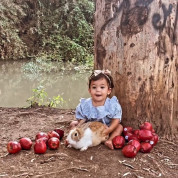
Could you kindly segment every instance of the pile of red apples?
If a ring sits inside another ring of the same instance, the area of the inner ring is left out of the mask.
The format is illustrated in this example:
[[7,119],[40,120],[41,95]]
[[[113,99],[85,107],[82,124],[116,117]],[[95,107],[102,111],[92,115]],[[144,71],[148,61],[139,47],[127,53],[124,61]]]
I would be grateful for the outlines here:
[[131,127],[124,127],[123,136],[118,136],[114,137],[112,141],[115,149],[122,148],[122,152],[125,157],[127,157],[132,158],[136,156],[139,151],[143,153],[149,153],[156,144],[157,144],[158,140],[158,136],[153,128],[151,123],[147,122],[144,122],[141,126],[140,124],[140,129],[135,130]]
[[[34,149],[34,153],[39,154],[43,154],[46,152],[47,148],[54,150],[58,149],[60,145],[60,142],[64,135],[64,131],[62,129],[58,128],[57,129],[47,132],[49,133],[41,132],[37,133],[35,138]],[[33,144],[32,140],[31,139],[27,137],[23,137],[18,141],[12,141],[8,142],[7,146],[7,150],[10,154],[14,154],[19,152],[23,149],[24,150],[30,150]]]

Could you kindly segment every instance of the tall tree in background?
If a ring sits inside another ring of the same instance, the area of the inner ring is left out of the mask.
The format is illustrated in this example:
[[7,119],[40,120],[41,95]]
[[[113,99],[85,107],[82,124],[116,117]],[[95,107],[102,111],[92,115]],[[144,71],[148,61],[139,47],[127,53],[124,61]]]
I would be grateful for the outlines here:
[[156,131],[161,135],[171,138],[178,133],[178,51],[178,4],[177,0],[96,0],[95,25],[95,69],[103,69],[103,68],[111,70],[115,83],[115,89],[114,94],[118,97],[123,109],[123,121],[124,125],[128,125],[136,127],[141,123],[145,121],[149,121],[153,124]]

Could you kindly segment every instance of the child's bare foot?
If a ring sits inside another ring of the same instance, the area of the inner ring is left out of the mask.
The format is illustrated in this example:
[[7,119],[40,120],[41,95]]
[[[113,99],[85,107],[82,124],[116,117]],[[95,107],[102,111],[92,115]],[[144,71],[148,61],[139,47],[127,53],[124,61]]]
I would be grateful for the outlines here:
[[105,140],[105,145],[108,147],[113,150],[114,148],[112,142],[112,140],[107,140],[106,142]]

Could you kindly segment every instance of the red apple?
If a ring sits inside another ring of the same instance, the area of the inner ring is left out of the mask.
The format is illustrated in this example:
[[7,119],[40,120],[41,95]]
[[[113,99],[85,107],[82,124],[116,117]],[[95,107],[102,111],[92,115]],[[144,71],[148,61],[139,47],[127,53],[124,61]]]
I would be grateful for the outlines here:
[[139,133],[139,129],[135,129],[137,130],[133,130],[133,134],[136,135],[140,134]]
[[155,133],[155,130],[154,129],[150,130],[153,132],[151,133]]
[[51,137],[48,141],[48,145],[50,149],[57,149],[58,148],[60,143],[59,139],[55,137]]
[[40,139],[36,140],[34,147],[34,152],[37,154],[42,154],[46,152],[47,148],[45,141],[43,139]]
[[128,132],[132,133],[133,130],[132,127],[124,127],[123,132],[125,136]]
[[37,133],[35,140],[37,140],[41,138],[42,138],[47,141],[49,138],[48,134],[43,132],[38,132],[40,133]]
[[60,137],[60,141],[62,139],[64,135],[64,131],[62,129],[58,128],[54,129],[54,131],[58,133]]
[[125,157],[127,157],[132,158],[136,156],[137,152],[137,150],[135,146],[131,145],[127,145],[123,147],[122,152]]
[[141,146],[140,142],[136,140],[130,140],[128,143],[128,145],[132,145],[136,147],[137,152],[140,150]]
[[47,144],[47,141],[50,140],[46,137],[43,137],[38,139],[39,141],[39,139],[42,140]]
[[125,140],[127,141],[131,139],[130,138],[133,134],[129,132],[127,132],[125,136]]
[[21,138],[19,142],[20,142],[22,149],[28,150],[31,149],[32,143],[31,139],[26,137],[22,138]]
[[139,130],[139,135],[138,133],[139,140],[140,140],[144,142],[148,140],[151,140],[153,136],[152,132],[149,130]]
[[133,134],[128,137],[128,141],[132,140],[136,140],[140,142],[140,141],[137,135]]
[[149,140],[145,142],[147,142],[151,144],[153,146],[155,146],[157,143],[159,139],[158,135],[156,133],[152,133],[153,135],[153,137]]
[[140,127],[141,130],[145,129],[143,130],[148,130],[152,131],[153,127],[152,129],[152,124],[148,122],[144,122]]
[[116,148],[122,148],[124,146],[125,142],[125,140],[123,136],[115,136],[112,141],[114,148],[118,149]]
[[48,137],[50,138],[55,137],[59,139],[60,139],[60,138],[59,134],[55,131],[52,131],[48,132]]
[[7,150],[10,154],[14,154],[20,151],[21,150],[21,146],[19,142],[15,141],[11,141],[9,142],[8,142],[7,146]]
[[153,147],[150,143],[142,142],[141,145],[140,151],[143,153],[149,153],[152,149]]
[[159,139],[158,135],[156,133],[152,133],[153,135],[154,141],[154,145],[156,145]]

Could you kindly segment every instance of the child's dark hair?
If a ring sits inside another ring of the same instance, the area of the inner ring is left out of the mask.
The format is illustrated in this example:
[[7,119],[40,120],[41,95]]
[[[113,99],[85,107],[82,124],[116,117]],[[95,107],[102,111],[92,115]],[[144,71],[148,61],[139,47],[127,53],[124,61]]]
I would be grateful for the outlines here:
[[109,86],[109,88],[114,88],[113,79],[111,75],[103,73],[98,73],[100,74],[96,75],[95,76],[94,71],[89,78],[89,84],[88,85],[90,89],[91,81],[96,81],[103,78],[106,79],[107,82]]

